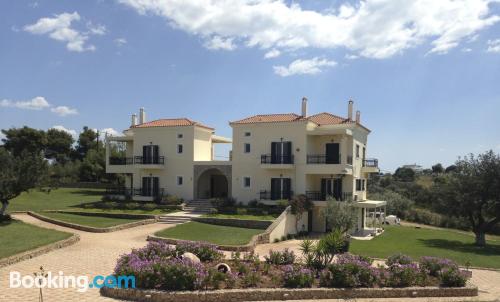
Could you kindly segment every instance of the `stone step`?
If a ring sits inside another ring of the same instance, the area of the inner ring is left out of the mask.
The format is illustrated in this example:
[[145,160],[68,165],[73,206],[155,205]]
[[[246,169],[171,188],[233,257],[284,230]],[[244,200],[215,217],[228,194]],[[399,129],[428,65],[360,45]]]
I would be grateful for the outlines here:
[[167,216],[160,216],[158,221],[159,223],[178,224],[185,223],[191,221],[191,217],[187,216],[171,216],[165,215]]

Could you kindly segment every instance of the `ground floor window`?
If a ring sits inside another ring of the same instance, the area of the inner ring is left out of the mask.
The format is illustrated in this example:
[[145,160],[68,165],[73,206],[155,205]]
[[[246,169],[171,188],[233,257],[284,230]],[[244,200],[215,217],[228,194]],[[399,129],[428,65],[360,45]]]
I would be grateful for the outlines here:
[[250,188],[251,186],[251,178],[249,177],[244,177],[243,180],[243,187],[246,188]]
[[178,186],[182,186],[183,184],[183,176],[177,176],[177,184]]

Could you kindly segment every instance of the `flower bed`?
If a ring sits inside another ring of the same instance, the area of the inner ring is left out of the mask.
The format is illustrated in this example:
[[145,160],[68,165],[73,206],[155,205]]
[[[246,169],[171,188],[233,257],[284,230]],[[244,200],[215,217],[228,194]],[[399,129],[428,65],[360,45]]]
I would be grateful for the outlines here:
[[[115,275],[135,275],[138,289],[150,289],[171,291],[198,290],[208,291],[222,289],[263,288],[389,288],[424,287],[464,287],[467,279],[455,263],[445,259],[424,258],[417,264],[408,257],[399,255],[390,258],[385,266],[374,267],[369,259],[346,253],[337,255],[335,261],[322,267],[313,267],[296,261],[295,255],[289,251],[280,252],[272,251],[265,261],[260,260],[258,256],[251,253],[242,256],[238,253],[233,253],[232,257],[221,263],[223,254],[214,245],[202,243],[189,243],[179,244],[175,248],[162,242],[150,242],[146,247],[134,250],[129,254],[121,256],[115,268]],[[197,258],[188,258],[186,253],[193,253]],[[435,263],[440,264],[437,269]]]

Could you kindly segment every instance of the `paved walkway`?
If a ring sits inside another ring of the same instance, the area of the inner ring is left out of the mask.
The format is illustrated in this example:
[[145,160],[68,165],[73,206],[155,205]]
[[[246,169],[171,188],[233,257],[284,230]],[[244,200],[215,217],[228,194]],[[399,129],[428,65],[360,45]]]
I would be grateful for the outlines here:
[[[119,255],[128,252],[133,248],[141,247],[147,244],[145,240],[148,235],[174,225],[160,224],[152,224],[110,233],[88,233],[50,224],[27,215],[18,214],[14,217],[28,223],[43,227],[80,234],[81,240],[74,245],[9,266],[0,269],[0,301],[38,301],[38,289],[9,289],[9,271],[17,271],[24,275],[28,275],[38,270],[41,265],[47,270],[56,273],[63,271],[65,275],[83,275],[90,276],[111,274]],[[357,299],[358,302],[380,302],[384,301],[397,302],[430,302],[465,301],[500,301],[500,271],[473,270],[472,282],[479,286],[480,296],[473,298],[463,298],[383,299]],[[112,299],[101,297],[97,289],[90,289],[84,293],[80,293],[72,289],[44,289],[44,300],[52,302],[65,301],[117,301]],[[287,247],[294,250],[298,253],[298,240],[291,240],[282,242],[257,246],[256,252],[262,255],[266,254],[270,249],[281,250]],[[327,301],[349,301],[347,300],[322,300]]]

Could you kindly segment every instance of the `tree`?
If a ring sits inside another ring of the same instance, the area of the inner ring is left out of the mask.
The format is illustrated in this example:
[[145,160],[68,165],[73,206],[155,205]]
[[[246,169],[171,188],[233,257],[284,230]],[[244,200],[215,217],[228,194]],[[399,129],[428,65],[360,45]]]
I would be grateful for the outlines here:
[[451,173],[455,171],[456,171],[457,168],[456,165],[452,165],[448,166],[445,170],[445,173]]
[[352,202],[338,202],[334,200],[329,200],[327,207],[325,211],[325,215],[327,223],[331,228],[333,230],[338,230],[343,233],[347,233],[350,229],[354,228],[357,222],[358,213],[358,209],[353,206]]
[[90,129],[86,126],[85,126],[79,136],[77,148],[76,148],[80,158],[81,159],[85,158],[85,157],[89,151],[89,150],[96,149],[98,148],[98,144],[97,140],[98,134],[94,130]]
[[444,170],[443,166],[439,163],[436,164],[431,167],[432,168],[432,172],[435,174],[439,174],[444,172]]
[[444,205],[450,212],[456,216],[468,219],[475,234],[475,244],[478,246],[486,246],[485,233],[491,231],[500,220],[500,155],[496,154],[491,150],[477,156],[472,154],[456,161],[456,172],[450,174],[447,182],[441,186]]
[[105,151],[102,147],[99,151],[92,149],[88,151],[81,164],[79,170],[80,180],[85,181],[100,181],[105,174]]
[[415,179],[415,171],[409,168],[405,168],[401,167],[397,169],[394,174],[394,178],[399,181],[408,182],[413,182]]
[[25,126],[22,128],[11,128],[7,130],[1,130],[5,137],[2,141],[3,141],[4,145],[3,145],[6,150],[11,152],[13,156],[19,156],[25,151],[32,154],[40,154],[46,148],[47,142],[47,138],[46,133],[42,130],[38,130]]
[[0,200],[2,204],[0,211],[0,220],[4,215],[10,200],[16,197],[22,193],[40,184],[47,172],[47,163],[40,154],[32,153],[24,151],[19,156],[15,156],[10,152],[0,147],[0,164],[2,168],[0,170]]
[[69,160],[72,149],[72,145],[74,141],[73,137],[67,132],[55,129],[49,129],[47,132],[47,144],[45,154],[46,158],[55,159],[59,163],[65,163]]
[[304,213],[312,209],[313,205],[312,203],[305,195],[301,194],[302,195],[294,196],[291,201],[290,199],[291,213],[295,215],[296,227],[296,231],[299,232],[299,228],[298,224],[301,220]]

